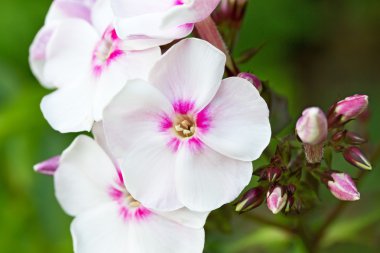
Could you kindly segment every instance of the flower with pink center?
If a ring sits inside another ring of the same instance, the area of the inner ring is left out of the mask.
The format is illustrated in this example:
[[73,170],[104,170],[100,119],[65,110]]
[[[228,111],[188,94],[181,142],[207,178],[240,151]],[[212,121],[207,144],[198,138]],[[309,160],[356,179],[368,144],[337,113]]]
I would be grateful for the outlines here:
[[129,252],[140,253],[152,252],[173,253],[201,253],[204,245],[204,233],[203,226],[208,213],[192,212],[186,209],[163,213],[146,208],[138,201],[132,197],[125,187],[123,181],[123,177],[112,161],[98,144],[88,136],[79,136],[62,155],[59,167],[54,175],[54,179],[56,196],[63,209],[70,215],[75,217],[71,227],[74,245],[74,252],[81,253],[102,253],[106,252],[121,253]]
[[274,214],[278,214],[285,206],[287,202],[288,198],[288,195],[279,185],[272,190],[267,192],[267,206],[270,211]]
[[59,24],[68,19],[80,19],[87,22],[95,27],[97,31],[102,33],[113,20],[113,16],[110,5],[110,0],[54,0],[51,5],[45,20],[45,25],[40,30],[35,37],[29,51],[29,62],[33,73],[43,86],[50,88],[60,87],[61,84],[53,83],[45,79],[44,69],[46,58],[46,53],[50,40],[53,36]]
[[356,201],[360,199],[360,194],[357,189],[355,184],[351,177],[348,174],[344,173],[332,173],[331,176],[331,180],[327,182],[328,188],[329,186],[330,191],[337,199],[345,201]]
[[221,0],[143,0],[139,1],[131,0],[111,0],[112,9],[116,18],[115,23],[116,30],[119,36],[124,39],[128,38],[131,46],[139,49],[149,47],[153,45],[163,45],[169,43],[175,39],[183,38],[190,34],[194,28],[194,24],[203,20],[209,16]]
[[44,78],[47,82],[59,89],[42,99],[41,107],[43,114],[52,127],[61,132],[74,132],[90,130],[94,121],[101,121],[103,109],[113,97],[129,79],[139,78],[146,79],[149,71],[161,54],[159,47],[141,51],[129,50],[117,36],[112,26],[108,26],[104,32],[100,33],[88,22],[78,19],[67,19],[56,26],[47,46],[44,55],[44,64],[43,68]]
[[222,80],[226,58],[224,54],[207,42],[196,39],[185,39],[175,45],[165,53],[152,69],[148,81],[136,80],[129,82],[105,109],[103,122],[106,137],[112,152],[123,160],[122,170],[127,179],[125,183],[130,192],[146,206],[155,209],[168,211],[183,207],[198,211],[209,211],[235,199],[251,179],[252,173],[251,161],[257,159],[269,143],[271,134],[268,107],[255,87],[245,79],[235,77]]

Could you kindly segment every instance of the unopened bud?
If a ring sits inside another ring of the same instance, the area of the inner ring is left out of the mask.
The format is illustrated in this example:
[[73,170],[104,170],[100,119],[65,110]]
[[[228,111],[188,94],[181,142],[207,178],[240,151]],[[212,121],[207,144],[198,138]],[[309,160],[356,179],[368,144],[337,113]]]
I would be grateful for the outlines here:
[[289,195],[292,196],[293,196],[296,190],[296,186],[293,184],[289,184],[286,188]]
[[341,130],[343,131],[339,131],[335,133],[332,137],[332,141],[336,142],[337,143],[342,141],[345,137],[347,133],[347,130]]
[[256,187],[246,192],[238,202],[236,205],[235,209],[236,211],[241,213],[249,211],[261,205],[263,201],[265,196],[264,193],[264,189],[261,187]]
[[355,133],[351,132],[347,132],[347,134],[345,136],[345,142],[352,145],[359,145],[363,144],[367,142],[367,140]]
[[263,87],[262,83],[258,77],[250,73],[245,72],[241,72],[243,73],[238,74],[238,77],[245,79],[252,83],[257,89],[260,93],[263,89]]
[[295,200],[294,201],[294,196],[289,196],[285,206],[285,211],[286,213],[290,212],[294,204]]
[[330,190],[330,191],[337,199],[345,201],[355,201],[360,199],[360,194],[357,189],[355,184],[351,177],[348,174],[344,173],[331,173],[331,180],[327,184]]
[[282,174],[282,170],[280,168],[276,167],[270,167],[263,170],[260,178],[260,182],[262,180],[266,180],[270,182],[275,182],[280,178]]
[[239,28],[244,17],[247,5],[247,0],[221,0],[220,4],[219,5],[214,12],[213,11],[212,17],[217,24],[220,24],[226,22],[230,23],[234,28]]
[[338,127],[343,125],[349,121],[355,119],[361,115],[368,107],[368,96],[364,95],[354,95],[347,98],[335,104],[330,110],[328,119],[330,127]]
[[372,170],[372,167],[370,163],[362,151],[362,150],[357,147],[349,147],[344,151],[343,155],[346,161],[353,165],[354,166],[360,169],[367,170]]
[[286,191],[283,191],[282,187],[278,186],[277,186],[272,190],[267,192],[267,206],[270,211],[274,214],[276,214],[280,212],[285,206],[287,202],[288,195],[287,195]]
[[320,163],[323,157],[323,149],[324,143],[327,139],[328,129],[328,125],[326,117],[323,111],[319,108],[315,107],[311,107],[304,110],[296,125],[296,131],[298,136],[304,144],[305,155],[308,162],[312,164]]
[[304,110],[301,117],[299,119],[296,126],[296,130],[297,134],[303,143],[313,145],[319,144],[323,142],[327,139],[328,129],[327,120],[325,115],[323,111],[319,108],[315,107],[311,107]]
[[53,176],[59,165],[60,157],[61,156],[55,156],[45,161],[41,162],[37,164],[33,167],[35,171],[41,174]]

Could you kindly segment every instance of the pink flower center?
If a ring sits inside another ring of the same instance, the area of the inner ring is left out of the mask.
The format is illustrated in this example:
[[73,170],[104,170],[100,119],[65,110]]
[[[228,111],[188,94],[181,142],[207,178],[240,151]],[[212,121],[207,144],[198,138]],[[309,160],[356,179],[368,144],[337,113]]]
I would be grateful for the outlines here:
[[186,138],[192,137],[195,133],[196,129],[196,125],[192,116],[186,115],[177,115],[177,116],[174,122],[174,126],[173,127],[175,132],[179,137]]
[[97,44],[95,48],[93,53],[92,64],[94,74],[97,76],[101,75],[102,71],[114,61],[124,54],[124,51],[120,47],[121,41],[118,37],[114,28],[108,27],[104,33],[101,40]]
[[120,172],[117,181],[117,187],[111,186],[109,190],[109,195],[113,201],[117,202],[119,206],[119,213],[124,221],[131,221],[129,220],[139,221],[145,219],[151,215],[150,211],[141,205],[141,203],[134,199],[129,193],[124,186],[122,178]]

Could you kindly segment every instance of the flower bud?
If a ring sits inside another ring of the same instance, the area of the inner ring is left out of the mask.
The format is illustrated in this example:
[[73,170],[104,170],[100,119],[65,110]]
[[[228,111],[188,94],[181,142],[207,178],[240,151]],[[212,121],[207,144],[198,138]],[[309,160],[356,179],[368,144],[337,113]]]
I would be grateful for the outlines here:
[[214,20],[217,24],[222,24],[220,23],[226,22],[230,23],[233,27],[238,28],[239,28],[244,17],[247,5],[247,0],[221,0],[220,4],[217,9],[213,12],[212,16]]
[[296,125],[296,130],[297,134],[303,143],[312,145],[316,145],[322,143],[327,139],[328,129],[327,120],[325,115],[323,111],[319,108],[315,107],[311,107],[304,110]]
[[275,182],[280,178],[282,174],[282,170],[280,168],[276,167],[270,167],[263,170],[260,177],[260,181],[265,180],[266,180],[273,183],[274,182]]
[[285,191],[281,188],[283,187],[277,186],[272,190],[267,192],[267,206],[270,211],[272,211],[273,214],[276,214],[280,212],[285,206],[287,202],[287,198],[288,198],[286,191]]
[[333,141],[337,143],[341,142],[345,137],[347,133],[347,130],[341,130],[343,131],[339,131],[335,133],[332,137],[332,141]]
[[327,120],[325,115],[323,111],[319,108],[315,107],[311,107],[304,110],[296,125],[296,131],[298,136],[304,144],[304,148],[307,161],[312,164],[320,163],[323,157],[323,143],[327,140],[328,128]]
[[295,200],[294,201],[294,196],[289,196],[285,206],[285,212],[288,213],[290,212],[294,204]]
[[366,157],[361,150],[357,147],[349,147],[344,151],[343,155],[346,161],[353,165],[354,166],[360,169],[367,170],[372,170],[372,167],[370,163]]
[[331,173],[331,180],[327,183],[331,193],[338,199],[340,200],[347,201],[355,201],[360,199],[360,194],[357,189],[355,184],[351,177],[348,174],[344,173]]
[[289,196],[293,196],[296,190],[296,186],[293,184],[289,184],[286,188],[287,192],[289,195]]
[[263,87],[262,83],[258,77],[250,73],[245,72],[241,72],[243,73],[238,74],[238,77],[245,79],[252,83],[257,89],[260,93],[263,89]]
[[338,127],[346,123],[351,120],[355,119],[363,113],[367,109],[368,105],[368,96],[364,95],[356,95],[345,98],[344,100],[340,101],[333,106],[330,110],[328,120],[330,127]]
[[363,144],[367,142],[368,141],[357,134],[352,132],[347,132],[347,134],[345,136],[345,142],[352,145],[359,145]]
[[53,176],[59,165],[60,157],[61,156],[55,156],[45,161],[41,162],[37,164],[33,167],[35,171],[41,174]]
[[241,213],[249,211],[261,205],[264,199],[264,189],[261,187],[256,187],[246,192],[238,202],[235,209],[236,211]]

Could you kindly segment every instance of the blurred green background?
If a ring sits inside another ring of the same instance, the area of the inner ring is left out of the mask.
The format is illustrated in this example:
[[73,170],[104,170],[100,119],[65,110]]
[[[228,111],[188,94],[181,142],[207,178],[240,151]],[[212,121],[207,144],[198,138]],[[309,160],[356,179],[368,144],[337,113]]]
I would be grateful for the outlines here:
[[[335,101],[356,93],[361,93],[370,95],[371,117],[369,123],[369,136],[373,146],[379,145],[380,135],[380,113],[375,112],[380,105],[380,0],[249,0],[249,6],[235,54],[251,47],[257,47],[264,43],[264,47],[254,59],[241,68],[253,72],[263,79],[269,80],[272,88],[289,99],[290,110],[295,120],[305,106],[317,105],[325,109]],[[60,153],[71,142],[75,135],[62,135],[51,129],[44,119],[39,109],[39,103],[42,97],[50,92],[41,87],[31,74],[28,64],[28,48],[35,34],[42,25],[50,0],[27,1],[23,0],[1,0],[0,13],[0,130],[0,252],[50,252],[54,253],[73,252],[69,229],[71,218],[64,214],[54,197],[52,178],[35,174],[32,169],[33,164]],[[360,188],[362,199],[358,202],[350,204],[328,231],[322,242],[322,252],[379,252],[380,246],[380,172],[376,168],[364,178]],[[274,227],[262,225],[231,213],[231,207],[226,207],[223,212],[215,213],[207,226],[206,253],[278,252],[305,252],[299,239]],[[302,218],[308,222],[305,233],[319,226],[326,215],[338,202],[326,190],[322,189],[321,204]],[[283,217],[270,215],[264,206],[254,212],[273,220],[287,222]],[[335,159],[336,169],[356,172],[340,159]]]

